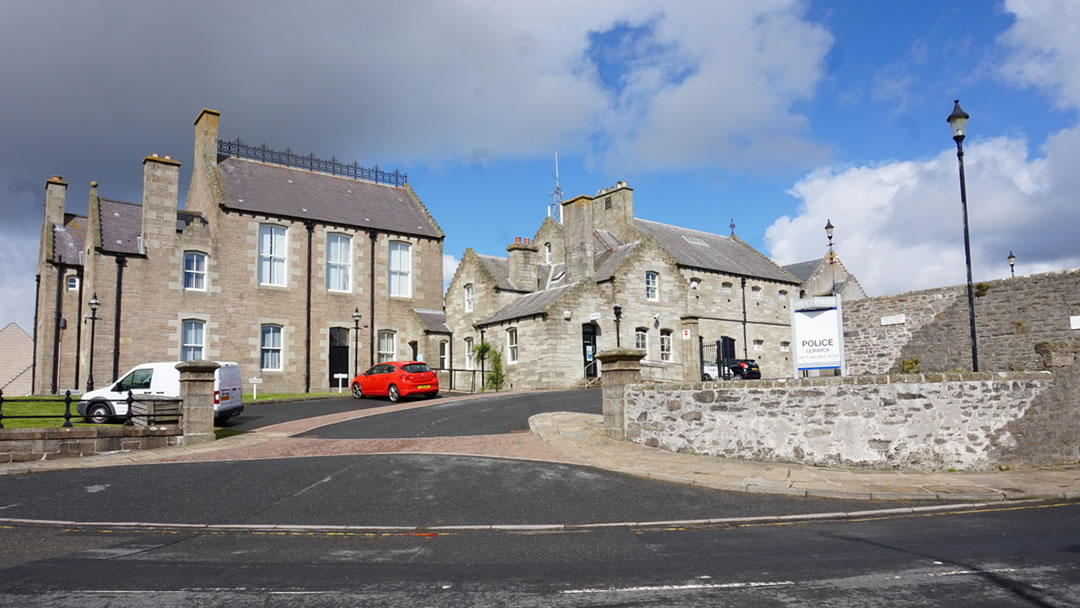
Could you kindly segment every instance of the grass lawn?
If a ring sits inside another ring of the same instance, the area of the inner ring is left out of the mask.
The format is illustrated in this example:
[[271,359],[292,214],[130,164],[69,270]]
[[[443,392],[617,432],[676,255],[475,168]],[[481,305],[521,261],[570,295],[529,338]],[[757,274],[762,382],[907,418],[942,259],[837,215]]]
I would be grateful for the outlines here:
[[[2,422],[5,428],[11,429],[18,428],[35,428],[62,427],[64,423],[63,417],[65,410],[63,399],[25,397],[27,398],[4,398],[2,408]],[[85,423],[77,411],[78,399],[73,399],[70,408],[72,426],[102,426]],[[59,416],[55,418],[9,418],[9,416]]]

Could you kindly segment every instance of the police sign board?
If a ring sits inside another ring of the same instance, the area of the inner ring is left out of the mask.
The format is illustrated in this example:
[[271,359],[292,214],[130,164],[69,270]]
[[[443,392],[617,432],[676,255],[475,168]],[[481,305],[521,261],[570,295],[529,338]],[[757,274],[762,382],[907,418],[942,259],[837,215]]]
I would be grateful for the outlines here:
[[797,378],[800,371],[816,369],[839,369],[845,374],[841,297],[836,296],[796,299],[792,305],[793,359],[794,373]]

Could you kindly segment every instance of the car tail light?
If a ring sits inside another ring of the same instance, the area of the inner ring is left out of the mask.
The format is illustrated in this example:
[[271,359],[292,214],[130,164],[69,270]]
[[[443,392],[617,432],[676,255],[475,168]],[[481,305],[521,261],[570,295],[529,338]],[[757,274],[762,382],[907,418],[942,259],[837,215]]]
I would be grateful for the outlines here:
[[746,362],[741,362],[739,363],[740,367],[744,369],[748,367]]
[[216,390],[215,390],[213,394],[213,399],[214,405],[219,405],[220,403],[220,391]]

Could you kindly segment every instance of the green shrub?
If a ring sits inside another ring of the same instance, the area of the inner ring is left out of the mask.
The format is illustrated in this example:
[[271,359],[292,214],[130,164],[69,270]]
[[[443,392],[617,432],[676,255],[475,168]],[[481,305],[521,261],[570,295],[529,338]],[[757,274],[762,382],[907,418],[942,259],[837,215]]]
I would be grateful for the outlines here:
[[920,373],[919,365],[920,361],[920,358],[909,358],[901,361],[900,368],[901,373],[909,374],[916,373]]
[[483,383],[484,387],[497,391],[502,389],[505,382],[505,371],[502,365],[501,352],[493,347],[490,343],[482,342],[474,346],[473,350],[475,355],[482,361],[488,361],[490,364],[490,371]]
[[990,288],[989,284],[985,282],[979,282],[974,285],[974,297],[982,297],[986,295]]

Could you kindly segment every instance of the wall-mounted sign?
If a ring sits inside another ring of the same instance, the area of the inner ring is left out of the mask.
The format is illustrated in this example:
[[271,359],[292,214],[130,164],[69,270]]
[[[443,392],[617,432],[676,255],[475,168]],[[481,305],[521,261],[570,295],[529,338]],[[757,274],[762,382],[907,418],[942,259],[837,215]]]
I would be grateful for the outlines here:
[[683,329],[682,332],[682,339],[687,341],[691,339],[691,330],[689,329]]
[[831,296],[799,299],[795,300],[792,307],[793,359],[794,375],[798,377],[800,371],[816,369],[839,369],[845,374],[841,296]]
[[594,313],[590,313],[589,318],[592,321],[599,321],[601,318],[601,313],[597,312],[592,312]]
[[1080,316],[1070,316],[1071,329],[1076,330],[1080,329]]
[[882,316],[880,321],[882,326],[893,325],[901,325],[905,324],[906,320],[905,314],[898,314],[894,315]]

